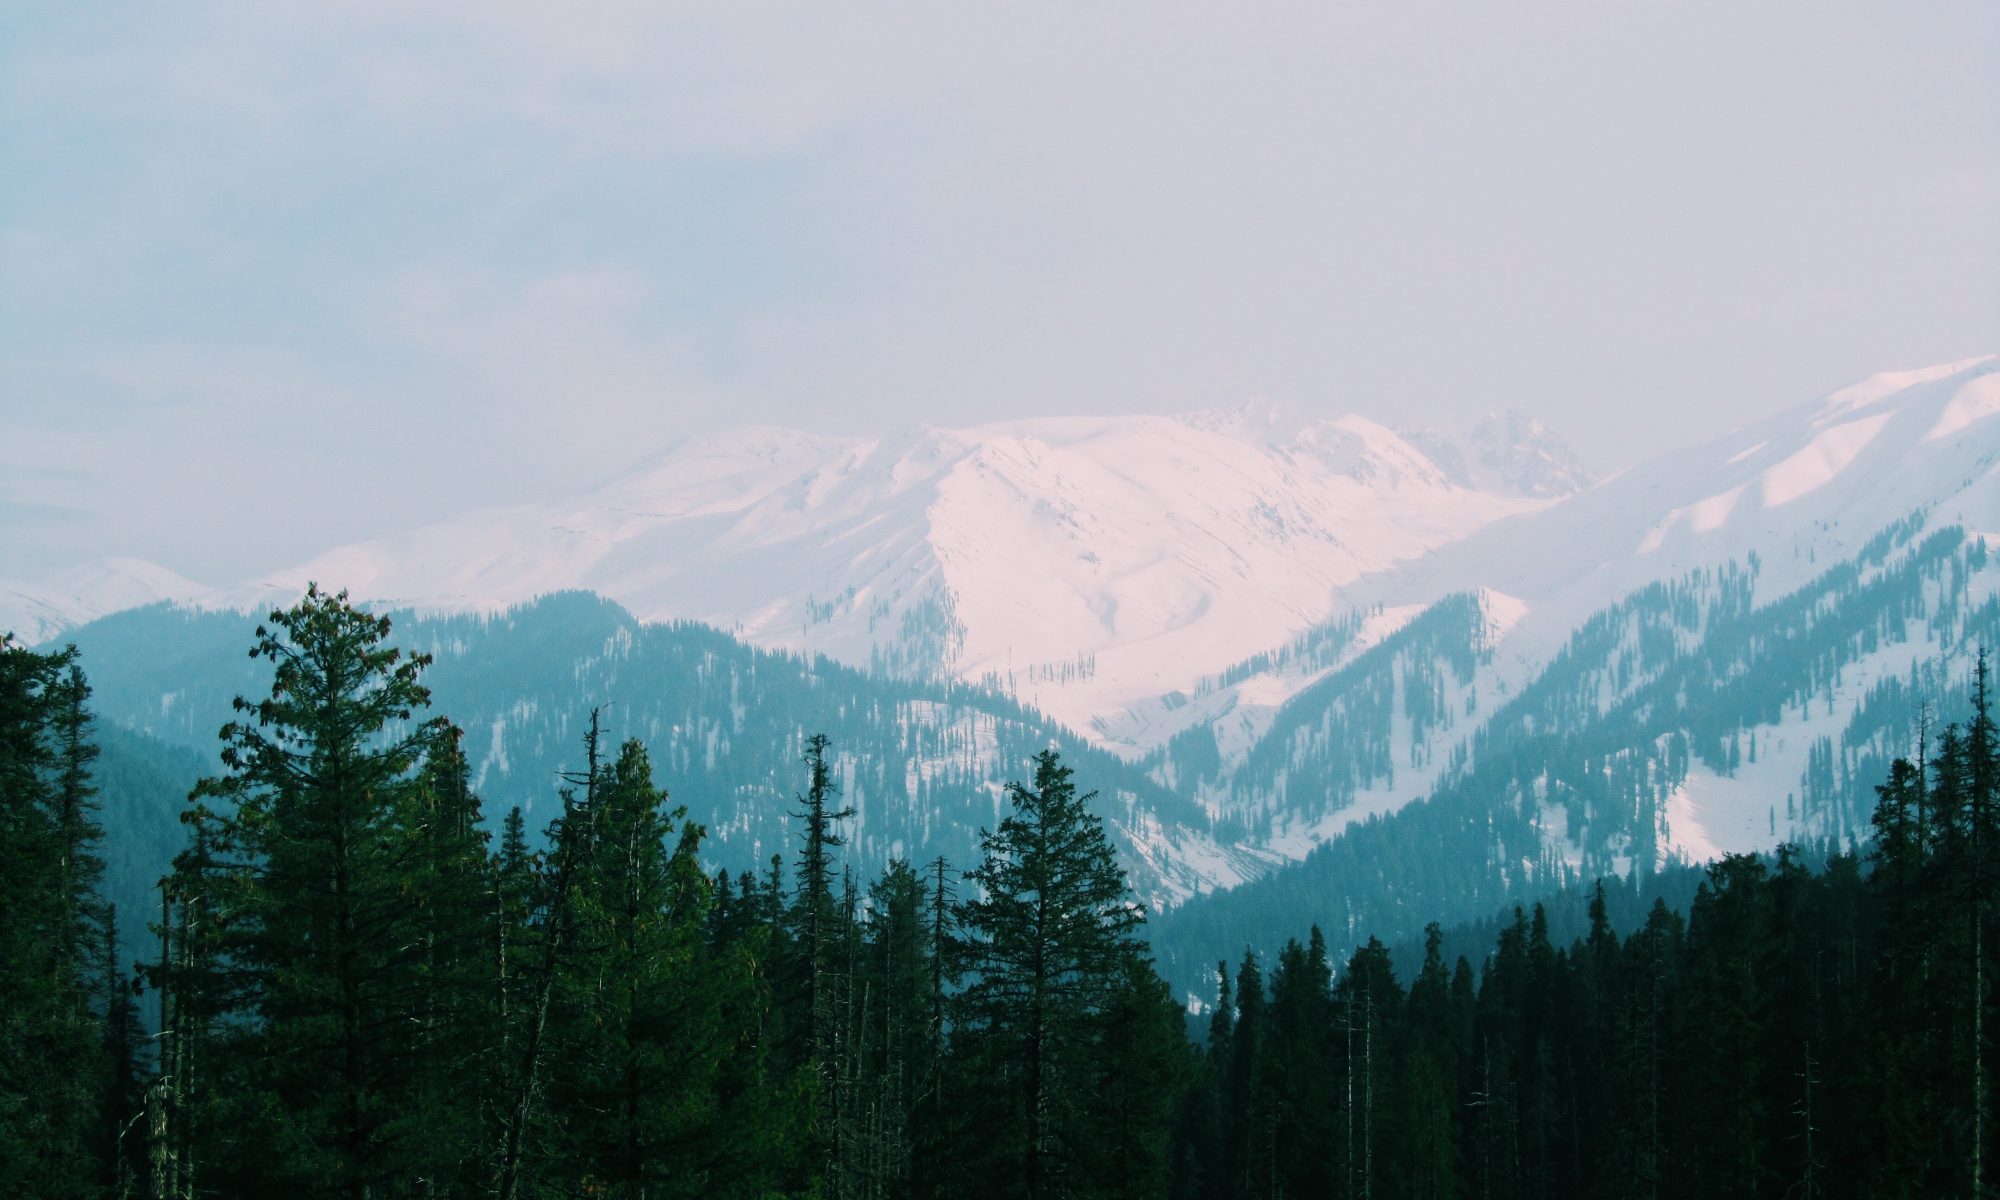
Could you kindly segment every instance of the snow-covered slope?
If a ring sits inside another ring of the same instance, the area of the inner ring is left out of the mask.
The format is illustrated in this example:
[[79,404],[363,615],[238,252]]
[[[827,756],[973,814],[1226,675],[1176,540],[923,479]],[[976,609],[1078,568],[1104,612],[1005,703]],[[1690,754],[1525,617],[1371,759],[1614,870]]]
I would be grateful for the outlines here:
[[1914,512],[1983,532],[2000,528],[2000,401],[2000,360],[1990,356],[1918,370],[1882,374],[1709,443],[1661,456],[1543,510],[1491,525],[1432,555],[1376,576],[1351,593],[1360,602],[1407,604],[1483,587],[1519,599],[1525,608],[1507,640],[1531,661],[1553,650],[1583,618],[1653,581],[1677,578],[1693,568],[1758,558],[1760,597],[1781,596],[1853,554],[1876,533]]
[[[1727,659],[1703,668],[1716,679],[1751,669],[1750,687],[1823,691],[1812,710],[1747,720],[1739,735],[1762,737],[1763,757],[1723,768],[1697,762],[1668,810],[1662,846],[1741,849],[1793,833],[1839,833],[1831,824],[1772,815],[1812,771],[1808,756],[1828,740],[1852,752],[1889,753],[1891,730],[1860,720],[1881,680],[1920,671],[1948,690],[1974,649],[1960,617],[2000,594],[2000,571],[1981,566],[1979,544],[2000,529],[2000,363],[1990,358],[1879,376],[1714,442],[1656,459],[1563,501],[1483,528],[1431,554],[1375,574],[1347,589],[1355,612],[1318,630],[1318,653],[1269,653],[1177,697],[1132,708],[1112,729],[1148,725],[1146,739],[1171,746],[1161,772],[1227,817],[1255,823],[1259,840],[1293,858],[1371,813],[1391,811],[1478,768],[1477,751],[1517,736],[1493,727],[1507,699],[1533,689],[1581,689],[1593,699],[1569,723],[1610,712],[1685,657],[1720,652],[1716,623],[1782,610],[1787,596],[1846,596],[1845,572],[1864,582],[1894,573],[1909,620],[1862,632],[1804,684],[1785,674],[1799,663]],[[1894,554],[1952,526],[1970,534],[1969,558],[1940,575],[1892,571]],[[1446,605],[1458,605],[1443,637],[1426,628],[1421,653],[1367,657]],[[1837,622],[1802,609],[1800,617],[1834,631]],[[1660,606],[1681,606],[1688,615],[1666,619]]]
[[1343,589],[1549,500],[1476,490],[1451,480],[1436,462],[1389,429],[1363,419],[1311,420],[1268,403],[1179,416],[1032,420],[957,431],[920,427],[880,440],[841,440],[766,428],[691,440],[590,494],[553,503],[487,511],[392,538],[343,548],[212,600],[245,607],[295,593],[308,579],[349,589],[358,598],[443,610],[493,609],[565,587],[595,590],[648,620],[693,619],[716,625],[759,645],[814,653],[899,674],[990,680],[1079,729],[1098,729],[1132,706],[1178,690],[1344,610]]
[[[1264,403],[1174,417],[1072,418],[842,440],[765,427],[686,441],[584,496],[487,512],[332,552],[260,581],[203,595],[201,604],[247,608],[286,601],[312,579],[369,601],[440,611],[494,611],[551,591],[587,588],[647,620],[696,619],[766,647],[825,655],[893,677],[989,681],[1120,755],[1196,813],[1167,822],[1134,810],[1130,843],[1172,895],[1247,879],[1425,797],[1509,808],[1520,829],[1499,878],[1753,845],[1793,833],[1847,836],[1873,760],[1894,752],[1912,704],[1948,700],[1975,634],[2000,627],[2000,564],[1985,549],[2000,527],[2000,364],[1989,358],[1876,377],[1703,446],[1675,452],[1573,493],[1588,477],[1548,431],[1514,413],[1459,436],[1399,435],[1362,419],[1316,420]],[[1488,828],[1479,812],[1460,811],[1461,828]]]
[[165,600],[186,601],[205,593],[205,587],[155,563],[133,558],[113,557],[87,562],[30,584],[0,580],[0,632],[11,632],[30,646],[56,638],[68,630],[110,613]]
[[1514,410],[1491,414],[1462,435],[1418,430],[1403,433],[1406,439],[1430,456],[1453,481],[1467,487],[1499,494],[1549,499],[1570,495],[1588,488],[1597,478],[1559,436],[1523,410]]

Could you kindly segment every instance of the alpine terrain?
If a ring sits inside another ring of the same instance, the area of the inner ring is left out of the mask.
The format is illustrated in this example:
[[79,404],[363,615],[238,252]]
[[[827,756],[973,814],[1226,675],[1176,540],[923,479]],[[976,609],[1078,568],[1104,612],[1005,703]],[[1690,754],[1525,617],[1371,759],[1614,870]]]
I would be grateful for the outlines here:
[[187,678],[254,695],[239,649],[255,614],[295,599],[310,580],[391,611],[411,646],[436,653],[436,693],[467,729],[466,752],[489,801],[548,805],[592,703],[653,745],[664,775],[716,834],[709,852],[744,866],[782,849],[792,761],[809,732],[828,732],[862,860],[963,854],[1035,747],[1061,744],[1099,800],[1139,893],[1170,912],[1155,933],[1164,966],[1187,981],[1214,958],[1313,918],[1330,930],[1410,934],[1418,917],[1478,918],[1522,895],[1795,839],[1858,839],[1885,764],[1961,697],[1974,650],[2000,633],[1988,539],[2000,526],[2000,369],[1988,358],[1873,377],[1771,420],[1597,481],[1552,432],[1513,412],[1461,434],[1399,433],[1361,418],[1315,419],[1267,402],[1171,417],[1056,419],[848,440],[764,427],[686,440],[583,496],[485,511],[325,554],[259,579],[205,589],[146,564],[120,563],[8,594],[7,623],[82,647],[102,714],[126,728],[207,752],[224,713]]

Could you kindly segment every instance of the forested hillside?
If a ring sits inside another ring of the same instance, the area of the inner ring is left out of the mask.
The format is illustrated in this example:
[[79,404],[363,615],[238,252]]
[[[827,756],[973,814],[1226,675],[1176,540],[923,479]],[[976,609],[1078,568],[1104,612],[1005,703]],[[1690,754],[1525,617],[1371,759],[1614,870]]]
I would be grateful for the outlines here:
[[[1180,997],[1198,998],[1211,960],[1283,935],[1298,913],[1330,930],[1409,941],[1433,918],[1453,925],[1612,875],[1643,889],[1654,870],[1793,841],[1825,854],[1866,840],[1870,782],[1913,745],[1922,714],[1963,693],[1971,646],[2000,640],[1994,561],[1984,539],[1912,514],[1790,594],[1766,598],[1757,558],[1651,585],[1588,618],[1544,667],[1526,675],[1496,657],[1495,598],[1455,595],[1412,617],[1367,614],[1327,626],[1218,677],[1184,702],[1202,714],[1158,753],[1128,763],[993,691],[958,684],[905,682],[759,649],[699,625],[644,625],[600,598],[568,592],[497,616],[398,616],[399,637],[433,655],[432,692],[462,726],[474,785],[492,806],[523,806],[534,840],[561,772],[577,769],[577,730],[596,707],[610,736],[643,739],[708,835],[703,860],[733,870],[761,866],[785,843],[785,814],[798,785],[786,772],[813,731],[831,738],[834,774],[855,812],[849,834],[856,863],[872,873],[894,858],[969,857],[975,831],[996,821],[1009,772],[1052,744],[1098,784],[1100,812],[1139,895],[1160,911],[1157,952]],[[257,688],[257,665],[240,651],[255,622],[233,614],[157,606],[107,617],[76,632],[108,729],[155,738],[131,748],[155,770],[167,763],[158,741],[209,757],[229,696]],[[148,811],[114,823],[118,858],[154,865],[119,877],[143,881],[171,852],[158,831],[191,774],[183,759]],[[1267,714],[1237,712],[1238,689],[1284,673],[1307,681]]]
[[[659,786],[648,748],[636,738],[615,747],[593,709],[536,848],[518,806],[490,834],[459,728],[435,711],[424,678],[433,661],[390,645],[390,623],[316,591],[252,632],[263,691],[234,699],[216,771],[195,787],[164,893],[157,953],[119,946],[100,853],[104,792],[128,779],[98,772],[89,687],[72,650],[42,655],[0,642],[9,911],[0,1105],[0,1176],[34,1196],[565,1196],[973,1194],[1023,1178],[1034,1195],[1165,1190],[1172,1110],[1191,1060],[1180,1011],[1150,967],[1137,905],[1092,805],[1054,750],[1035,752],[964,860],[892,861],[870,881],[857,871],[848,834],[855,822],[824,735],[809,735],[785,769],[798,788],[780,852],[765,871],[709,872],[701,859],[707,832]],[[126,968],[136,958],[156,1036],[147,1046]]]
[[[590,710],[600,709],[607,738],[644,740],[676,797],[708,831],[704,860],[733,869],[759,867],[787,845],[786,816],[798,787],[793,768],[812,732],[829,737],[834,775],[855,815],[848,832],[856,865],[872,873],[896,857],[972,857],[977,829],[994,824],[1004,805],[1004,782],[1037,752],[1054,745],[1097,782],[1104,816],[1141,894],[1155,901],[1188,895],[1206,882],[1188,862],[1215,857],[1207,813],[1146,775],[997,693],[962,685],[884,680],[838,664],[755,649],[703,625],[639,623],[614,603],[568,592],[495,616],[396,617],[398,643],[435,657],[427,681],[437,705],[461,725],[473,784],[494,810],[521,805],[535,831],[553,810],[559,776],[580,768],[579,739]],[[157,606],[114,615],[77,631],[74,640],[90,666],[98,711],[111,722],[214,756],[214,733],[229,718],[228,698],[261,690],[261,666],[243,654],[257,620],[246,616]]]
[[1617,888],[1594,885],[1585,930],[1565,944],[1542,907],[1515,910],[1479,963],[1448,957],[1438,925],[1398,972],[1385,945],[1371,936],[1344,960],[1316,926],[1278,951],[1215,964],[1215,1012],[1180,1151],[1179,1184],[1187,1196],[1982,1196],[1990,1194],[1995,1144],[1993,923],[2000,854],[2000,745],[1983,657],[1975,672],[1969,722],[1944,728],[1926,767],[1898,758],[1875,789],[1872,852],[1835,854],[1814,868],[1789,846],[1770,859],[1731,854],[1710,865],[1684,913],[1657,897],[1640,927],[1621,937],[1613,920]]
[[432,704],[429,657],[395,648],[390,623],[315,590],[251,634],[263,688],[235,699],[215,769],[193,789],[153,945],[119,941],[100,820],[159,776],[107,764],[79,655],[0,644],[0,853],[9,899],[0,962],[0,1175],[30,1196],[657,1196],[1052,1197],[1984,1196],[1991,1184],[1996,872],[2000,872],[2000,741],[1983,654],[1972,676],[1968,718],[1937,730],[1919,763],[1897,758],[1875,789],[1869,854],[1723,856],[1687,897],[1685,868],[1639,881],[1593,885],[1581,930],[1568,939],[1544,906],[1512,910],[1486,946],[1433,924],[1399,967],[1382,939],[1310,927],[1212,964],[1206,1021],[1191,1029],[1147,950],[1150,927],[1076,772],[1052,749],[1030,755],[971,855],[857,872],[848,835],[854,821],[824,735],[803,739],[782,851],[764,872],[707,869],[704,828],[671,800],[642,739],[614,745],[595,709],[537,842],[517,806],[490,828],[462,731]]
[[[1648,587],[1584,623],[1546,669],[1509,697],[1478,696],[1496,709],[1470,733],[1429,792],[1386,815],[1357,805],[1354,820],[1297,864],[1177,907],[1158,922],[1163,969],[1184,989],[1216,958],[1280,938],[1301,918],[1344,936],[1410,937],[1428,920],[1468,921],[1540,893],[1577,888],[1600,875],[1647,875],[1667,864],[1795,841],[1822,855],[1866,842],[1873,786],[1894,758],[1912,753],[1926,713],[1944,712],[1967,689],[1974,646],[2000,643],[2000,600],[1968,583],[1996,566],[1984,541],[1951,527],[1919,537],[1924,522],[1914,517],[1878,535],[1855,560],[1831,567],[1805,588],[1763,604],[1755,603],[1755,560]],[[1386,744],[1386,730],[1458,711],[1477,688],[1476,642],[1423,671],[1396,668],[1394,639],[1338,671],[1284,709],[1269,754],[1296,747],[1297,774],[1271,768],[1296,793],[1329,731],[1375,721],[1373,744]],[[1368,774],[1366,754],[1339,762],[1327,793]],[[1468,620],[1427,620],[1416,631],[1475,627]],[[1240,770],[1255,771],[1262,745]]]

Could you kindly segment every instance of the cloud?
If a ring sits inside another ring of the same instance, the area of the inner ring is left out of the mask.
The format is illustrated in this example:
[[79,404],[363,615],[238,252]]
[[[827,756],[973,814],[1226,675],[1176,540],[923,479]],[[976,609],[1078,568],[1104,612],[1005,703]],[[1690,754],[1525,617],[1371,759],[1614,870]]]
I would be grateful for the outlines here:
[[77,506],[0,495],[0,521],[10,526],[18,524],[38,526],[59,525],[74,525],[86,516],[85,510]]
[[441,434],[452,428],[461,436],[498,416],[512,445],[493,445],[487,452],[505,460],[527,449],[539,464],[596,465],[599,469],[670,431],[724,417],[720,401],[694,380],[689,339],[654,332],[645,316],[656,297],[647,277],[619,266],[578,267],[532,276],[480,268],[431,265],[399,272],[389,280],[377,305],[360,319],[363,330],[380,342],[416,355],[433,387],[418,402]]
[[[0,18],[0,245],[0,381],[21,434],[70,445],[106,507],[183,504],[179,526],[135,516],[126,528],[248,570],[319,548],[312,540],[498,497],[578,488],[683,431],[744,419],[865,432],[915,419],[962,424],[1033,411],[1170,409],[1269,393],[1313,409],[1449,426],[1490,407],[1533,407],[1609,466],[1873,370],[1991,349],[2000,175],[1987,95],[1997,11],[1977,0],[1883,10],[1851,3],[1596,5],[1550,0],[1491,9],[1404,5],[1158,6],[721,5],[363,0],[319,7],[218,3]],[[351,488],[348,516],[315,496],[287,523],[286,481],[307,475]],[[200,533],[259,488],[257,526],[219,548]],[[151,461],[164,449],[193,465],[179,483]]]

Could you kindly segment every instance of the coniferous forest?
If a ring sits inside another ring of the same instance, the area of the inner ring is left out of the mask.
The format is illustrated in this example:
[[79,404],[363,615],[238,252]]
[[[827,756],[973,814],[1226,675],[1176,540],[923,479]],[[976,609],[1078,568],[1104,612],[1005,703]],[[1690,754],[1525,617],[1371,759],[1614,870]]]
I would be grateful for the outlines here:
[[388,621],[317,590],[258,628],[250,654],[268,669],[269,692],[239,698],[221,737],[222,772],[197,786],[184,811],[185,841],[137,946],[107,899],[90,688],[79,656],[0,643],[0,1175],[6,1194],[41,1197],[1031,1197],[1981,1197],[1995,1192],[1992,1026],[2000,752],[1983,658],[1963,722],[1940,730],[1882,780],[1868,848],[1808,863],[1794,850],[1712,863],[1684,913],[1658,899],[1638,929],[1616,929],[1600,882],[1586,935],[1558,945],[1542,906],[1516,911],[1480,961],[1444,959],[1447,931],[1432,925],[1421,961],[1395,963],[1381,941],[1333,948],[1316,928],[1216,965],[1213,1000],[1193,1019],[1154,970],[1146,928],[1082,781],[1051,751],[1027,761],[976,861],[894,861],[876,878],[859,878],[842,857],[846,816],[823,736],[806,740],[788,850],[757,871],[719,872],[640,741],[611,744],[593,719],[546,828],[481,808],[455,725],[430,709],[424,657],[395,649]]

